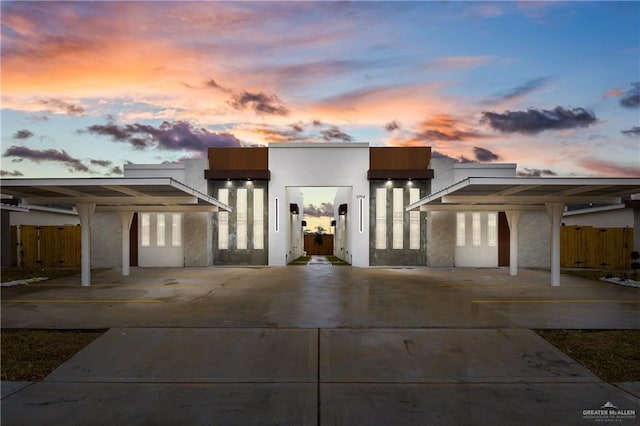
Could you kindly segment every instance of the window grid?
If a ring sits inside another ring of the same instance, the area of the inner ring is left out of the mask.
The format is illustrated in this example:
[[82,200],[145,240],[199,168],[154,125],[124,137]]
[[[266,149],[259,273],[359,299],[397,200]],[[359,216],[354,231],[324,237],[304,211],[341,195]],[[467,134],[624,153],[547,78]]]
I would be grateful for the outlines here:
[[376,188],[376,193],[376,249],[386,249],[387,244],[386,237],[386,195],[387,191],[386,188]]
[[481,217],[480,213],[474,212],[472,215],[472,246],[477,247],[481,246]]
[[465,213],[457,213],[456,218],[456,246],[462,247],[466,245],[466,217]]
[[180,247],[182,244],[182,215],[179,213],[173,213],[172,216],[172,247]]
[[236,193],[237,197],[237,210],[236,208],[237,216],[237,225],[236,229],[237,235],[237,249],[247,249],[247,188],[238,188]]
[[[223,250],[228,249],[228,245],[229,237],[228,233],[229,231],[229,213],[225,211],[220,211],[218,214],[218,249]],[[218,190],[218,200],[223,203],[228,205],[228,189],[222,188]]]
[[150,246],[150,213],[140,213],[141,227],[141,246],[146,247]]
[[[409,232],[409,239],[410,249],[415,250],[420,248],[420,211],[411,211],[409,214],[410,227]],[[409,193],[409,204],[412,204],[418,201],[420,197],[420,188],[410,188]]]
[[488,214],[488,220],[487,218],[488,228],[487,232],[488,234],[487,238],[488,240],[488,246],[493,247],[497,246],[497,238],[498,234],[497,225],[497,212],[492,212]]
[[253,248],[259,250],[264,248],[264,190],[261,188],[255,188],[253,191]]
[[403,188],[394,188],[393,191],[393,243],[392,245],[393,249],[403,249]]
[[165,214],[159,212],[156,219],[156,245],[159,247],[164,247],[165,245],[166,226],[165,225]]

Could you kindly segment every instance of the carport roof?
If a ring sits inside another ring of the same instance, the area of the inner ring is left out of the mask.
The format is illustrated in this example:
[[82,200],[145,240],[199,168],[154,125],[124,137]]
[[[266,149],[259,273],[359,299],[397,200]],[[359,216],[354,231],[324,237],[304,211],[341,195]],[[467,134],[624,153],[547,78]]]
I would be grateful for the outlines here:
[[21,197],[24,204],[66,204],[91,203],[96,205],[96,210],[109,211],[129,210],[142,211],[232,211],[229,206],[180,182],[170,178],[64,178],[50,179],[0,179],[0,191],[5,194]]
[[446,210],[514,210],[541,209],[548,203],[577,204],[587,202],[609,203],[611,204],[620,203],[620,197],[640,192],[640,178],[517,178],[469,177],[449,187],[423,198],[407,207],[406,211],[417,210],[427,211]]

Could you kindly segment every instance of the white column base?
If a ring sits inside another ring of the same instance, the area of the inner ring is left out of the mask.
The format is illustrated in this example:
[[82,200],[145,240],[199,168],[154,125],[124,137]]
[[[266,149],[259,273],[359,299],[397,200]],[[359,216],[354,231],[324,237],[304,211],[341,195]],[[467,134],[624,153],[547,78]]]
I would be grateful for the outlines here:
[[555,203],[546,203],[545,205],[550,218],[551,230],[551,248],[550,252],[551,258],[551,286],[560,286],[560,232],[561,222],[565,206],[565,203]]
[[96,204],[94,203],[77,203],[76,206],[81,224],[81,286],[89,286],[91,282],[91,273],[90,269],[91,259],[91,229],[92,219]]

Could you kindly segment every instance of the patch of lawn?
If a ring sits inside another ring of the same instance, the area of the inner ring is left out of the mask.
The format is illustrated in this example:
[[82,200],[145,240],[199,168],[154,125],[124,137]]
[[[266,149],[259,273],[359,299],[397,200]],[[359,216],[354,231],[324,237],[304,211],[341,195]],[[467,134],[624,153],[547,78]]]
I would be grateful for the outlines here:
[[37,381],[43,379],[54,370],[106,331],[107,330],[49,330],[27,329],[2,329],[0,333],[1,379],[8,381]]
[[50,279],[68,276],[80,274],[80,268],[48,267],[41,267],[35,266],[33,267],[2,267],[0,270],[0,282],[7,282],[24,279],[39,277],[49,277]]
[[294,260],[289,263],[291,265],[305,265],[310,261],[311,257],[312,256],[300,256],[300,257]]
[[329,255],[331,256],[326,256],[326,259],[333,265],[341,265],[339,266],[349,265],[349,263],[344,261],[333,255]]
[[539,335],[562,351],[606,382],[627,382],[640,380],[640,330],[536,330]]

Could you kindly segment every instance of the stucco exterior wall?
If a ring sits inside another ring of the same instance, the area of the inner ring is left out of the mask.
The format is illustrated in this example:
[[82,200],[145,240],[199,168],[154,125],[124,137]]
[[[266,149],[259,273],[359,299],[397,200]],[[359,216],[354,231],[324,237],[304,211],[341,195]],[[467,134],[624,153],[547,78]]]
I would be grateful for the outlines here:
[[519,267],[542,268],[550,268],[550,245],[551,227],[549,217],[546,211],[543,210],[539,211],[526,211],[521,213],[518,229],[518,261]]
[[338,207],[342,204],[347,204],[352,198],[352,188],[348,187],[342,187],[337,189],[334,199],[334,216],[333,218],[336,222],[334,238],[334,255],[343,260],[350,262],[351,258],[349,250],[347,230],[347,224],[349,213],[346,215],[338,215]]
[[[269,147],[269,166],[271,173],[271,180],[269,184],[269,265],[285,265],[287,258],[289,233],[282,230],[288,226],[288,209],[286,187],[320,186],[333,187],[352,187],[352,194],[348,204],[349,211],[357,211],[358,197],[364,197],[364,216],[366,223],[363,232],[359,233],[357,220],[347,222],[347,239],[349,246],[349,253],[353,266],[369,266],[369,238],[368,209],[369,187],[367,179],[367,171],[369,167],[369,149],[367,144],[357,144],[280,144]],[[279,231],[275,231],[275,197],[280,200]]]
[[[179,181],[185,183],[185,165],[181,162],[176,164],[125,164],[123,168],[123,175],[125,178],[152,177],[169,177]],[[204,174],[204,167],[203,169],[202,168]]]
[[74,226],[80,223],[79,218],[76,214],[70,213],[60,213],[48,211],[41,211],[33,209],[28,212],[10,212],[9,216],[11,225],[26,225],[49,226]]
[[454,184],[469,177],[516,177],[516,169],[517,165],[513,163],[454,163]]
[[91,266],[99,268],[108,268],[121,267],[122,257],[122,234],[120,217],[118,213],[112,212],[98,212],[94,213],[92,222],[91,237]]
[[562,223],[568,226],[578,225],[581,226],[589,226],[606,228],[607,227],[634,227],[634,218],[633,209],[619,208],[621,209],[588,212],[577,214],[567,214],[571,212],[566,212],[562,219]]
[[435,211],[428,213],[427,222],[427,265],[431,267],[452,267],[454,264],[455,236],[455,213],[448,211]]
[[[304,204],[303,196],[299,188],[294,187],[292,188],[287,188],[287,205],[286,212],[288,213],[289,225],[284,231],[288,232],[288,236],[289,246],[287,252],[287,263],[298,258],[303,255],[304,249],[304,243],[302,223],[303,218]],[[298,208],[298,214],[290,214],[290,204],[295,204]]]

